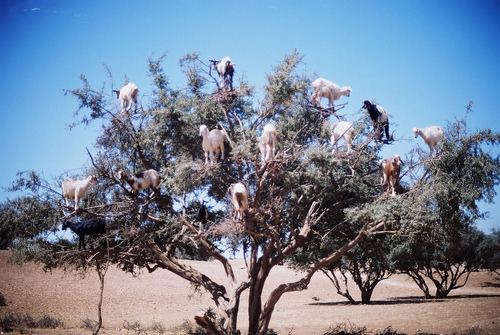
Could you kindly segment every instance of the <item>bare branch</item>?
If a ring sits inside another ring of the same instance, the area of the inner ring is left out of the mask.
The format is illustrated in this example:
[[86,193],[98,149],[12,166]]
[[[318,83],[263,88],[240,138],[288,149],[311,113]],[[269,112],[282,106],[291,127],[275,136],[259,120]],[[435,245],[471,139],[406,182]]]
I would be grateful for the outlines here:
[[344,254],[362,241],[371,233],[378,230],[384,226],[384,222],[380,222],[372,227],[370,223],[365,224],[356,237],[335,252],[311,265],[304,276],[299,280],[295,282],[280,285],[272,291],[263,309],[259,322],[261,329],[266,329],[271,317],[273,311],[276,304],[284,293],[303,290],[307,288],[310,281],[315,272],[332,264],[340,259]]

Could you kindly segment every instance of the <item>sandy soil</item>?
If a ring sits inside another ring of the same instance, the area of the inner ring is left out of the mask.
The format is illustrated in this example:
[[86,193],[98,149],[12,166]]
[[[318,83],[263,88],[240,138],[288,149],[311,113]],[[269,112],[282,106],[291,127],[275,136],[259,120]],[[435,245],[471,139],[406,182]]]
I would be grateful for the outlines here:
[[[285,294],[278,304],[269,326],[280,334],[321,334],[339,323],[349,323],[375,333],[391,326],[394,330],[410,334],[423,333],[447,334],[468,332],[473,328],[480,334],[500,334],[500,280],[490,273],[473,273],[465,287],[453,291],[449,299],[435,301],[423,300],[421,291],[406,276],[398,275],[380,283],[375,290],[372,305],[350,305],[333,290],[333,286],[323,274],[317,273],[306,291]],[[178,327],[187,321],[192,322],[196,313],[213,305],[206,294],[195,293],[189,283],[163,269],[150,274],[146,272],[134,277],[111,267],[106,277],[103,307],[103,325],[102,334],[118,334],[137,333],[123,326],[139,322],[143,330],[156,323],[162,325],[168,334],[181,333]],[[29,314],[36,318],[48,315],[61,319],[66,324],[66,329],[48,330],[31,330],[32,334],[91,334],[88,329],[83,328],[83,319],[97,320],[97,305],[99,294],[99,281],[96,273],[90,273],[85,276],[60,271],[44,272],[40,266],[31,263],[21,267],[7,263],[8,252],[0,251],[0,290],[8,305],[0,308],[0,317],[10,313],[21,315]],[[281,283],[295,281],[300,275],[285,267],[275,267],[265,287],[267,293]],[[188,261],[190,265],[206,273],[213,279],[223,281],[221,264],[215,261],[209,262]],[[239,320],[240,328],[245,331],[248,318],[246,312],[248,297],[247,292],[242,298]],[[237,278],[245,279],[246,271],[242,260],[233,260]],[[356,292],[352,287],[352,295]]]

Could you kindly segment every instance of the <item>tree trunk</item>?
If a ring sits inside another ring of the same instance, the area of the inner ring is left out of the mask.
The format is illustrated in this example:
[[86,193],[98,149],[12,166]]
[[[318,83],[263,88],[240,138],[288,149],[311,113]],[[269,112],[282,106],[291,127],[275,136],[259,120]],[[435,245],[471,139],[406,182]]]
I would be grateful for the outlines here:
[[368,288],[370,289],[363,289],[361,292],[361,300],[362,304],[369,304],[371,303],[371,299],[372,295],[374,289],[372,288]]
[[100,282],[100,296],[98,304],[98,323],[94,332],[93,331],[93,335],[97,335],[99,332],[102,326],[102,307],[104,288],[105,280],[105,276],[109,267],[109,256],[110,252],[109,247],[109,241],[107,237],[106,236],[107,255],[107,259],[105,264],[104,269],[98,261],[97,260],[96,267],[96,268]]

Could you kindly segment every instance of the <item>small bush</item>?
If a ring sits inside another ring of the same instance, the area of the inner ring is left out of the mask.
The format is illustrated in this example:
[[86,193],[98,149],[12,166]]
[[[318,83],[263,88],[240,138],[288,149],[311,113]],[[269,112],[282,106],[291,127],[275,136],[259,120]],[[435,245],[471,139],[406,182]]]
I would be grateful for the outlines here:
[[333,327],[330,327],[324,335],[363,335],[367,334],[367,332],[366,327],[357,327],[351,323],[350,322],[348,323],[340,323]]
[[56,328],[64,327],[64,323],[59,319],[57,319],[48,315],[44,315],[37,323],[37,328],[55,329]]
[[397,331],[393,330],[391,326],[387,326],[382,332],[377,332],[376,335],[404,335],[404,333],[398,333]]
[[52,317],[48,315],[44,315],[43,317],[38,320],[28,314],[24,316],[11,314],[7,314],[0,318],[0,329],[25,328],[40,328],[51,329],[60,328],[64,327],[64,323],[59,319]]
[[197,325],[193,322],[186,320],[180,326],[176,327],[174,331],[175,331],[176,334],[197,335],[206,335],[208,334],[205,329]]
[[7,306],[6,301],[2,293],[0,291],[0,306]]
[[150,327],[149,326],[148,330],[154,332],[161,334],[165,333],[166,329],[163,325],[159,323],[154,321]]
[[82,320],[83,326],[83,328],[87,329],[93,332],[96,330],[98,323],[98,322],[87,317],[87,318]]

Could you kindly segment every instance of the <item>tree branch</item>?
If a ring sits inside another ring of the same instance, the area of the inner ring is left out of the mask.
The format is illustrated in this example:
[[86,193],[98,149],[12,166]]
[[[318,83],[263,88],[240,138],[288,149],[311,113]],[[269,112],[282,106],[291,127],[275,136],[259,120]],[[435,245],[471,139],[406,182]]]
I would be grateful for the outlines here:
[[266,329],[271,318],[272,313],[276,304],[284,293],[303,290],[307,288],[310,281],[315,272],[332,264],[337,261],[348,251],[365,239],[369,234],[378,230],[384,226],[384,222],[381,222],[370,228],[370,223],[365,224],[356,237],[332,254],[320,260],[311,266],[309,268],[304,276],[298,281],[280,285],[272,291],[263,309],[259,322],[259,329]]

